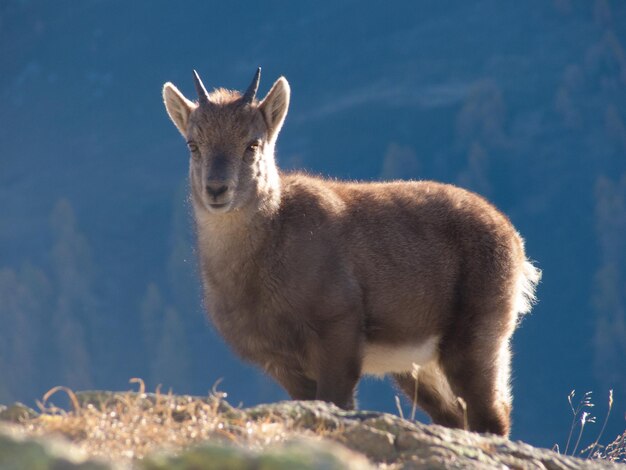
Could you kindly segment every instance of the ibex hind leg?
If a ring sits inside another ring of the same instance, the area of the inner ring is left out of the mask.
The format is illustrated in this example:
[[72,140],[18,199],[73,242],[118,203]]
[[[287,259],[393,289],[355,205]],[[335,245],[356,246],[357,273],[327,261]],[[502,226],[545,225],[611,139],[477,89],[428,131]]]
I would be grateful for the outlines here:
[[504,337],[484,330],[473,334],[467,329],[466,337],[462,339],[458,337],[449,339],[441,344],[440,362],[454,395],[463,399],[465,403],[469,430],[482,433],[486,432],[506,436],[510,433],[510,421],[511,401],[509,385],[510,363],[509,340],[510,334]]
[[510,429],[510,414],[511,406],[506,391],[499,390],[499,384],[501,380],[501,373],[496,366],[483,364],[483,358],[457,357],[456,359],[444,358],[444,368],[454,394],[463,399],[465,403],[469,430],[476,432],[498,434],[504,436],[508,436]]
[[446,378],[437,363],[434,361],[419,368],[417,375],[417,385],[415,378],[410,374],[394,374],[395,382],[412,404],[415,397],[417,401],[416,405],[430,416],[434,424],[455,428],[464,428],[464,417],[462,411],[459,407],[456,398],[452,393]]
[[292,370],[285,368],[268,371],[275,379],[287,392],[292,400],[314,400],[316,395],[317,385],[315,381],[310,379],[305,376],[304,372],[295,368]]

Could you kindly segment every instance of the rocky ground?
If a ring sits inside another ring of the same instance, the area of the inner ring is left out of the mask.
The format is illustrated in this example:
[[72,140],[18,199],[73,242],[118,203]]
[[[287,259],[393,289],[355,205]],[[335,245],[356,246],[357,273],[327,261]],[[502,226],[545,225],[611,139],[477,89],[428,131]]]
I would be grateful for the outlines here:
[[[0,408],[0,469],[51,469],[64,468],[87,469],[195,469],[199,468],[260,469],[304,468],[309,469],[337,469],[500,468],[539,469],[626,468],[620,464],[604,460],[582,460],[498,437],[411,422],[390,414],[362,411],[344,411],[324,402],[284,402],[241,409],[231,407],[219,392],[204,398],[163,394],[97,392],[74,392],[60,388],[49,392],[40,405],[42,412],[38,413],[18,404]],[[68,396],[72,411],[67,412],[50,404],[50,395],[62,392]]]

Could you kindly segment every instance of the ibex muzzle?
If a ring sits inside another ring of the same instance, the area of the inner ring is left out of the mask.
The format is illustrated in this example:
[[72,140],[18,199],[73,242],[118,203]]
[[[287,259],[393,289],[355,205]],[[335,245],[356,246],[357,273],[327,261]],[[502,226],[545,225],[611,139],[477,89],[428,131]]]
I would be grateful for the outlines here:
[[[197,74],[193,73],[199,101],[189,101],[169,82],[163,87],[164,100],[171,119],[188,142],[191,153],[189,175],[206,306],[216,328],[240,356],[261,366],[287,390],[291,398],[327,400],[347,409],[354,405],[354,391],[362,374],[391,375],[402,390],[440,424],[507,435],[510,428],[510,340],[520,314],[530,311],[540,273],[526,258],[522,239],[506,217],[481,197],[457,187],[428,181],[376,183],[339,182],[296,173],[280,173],[275,165],[274,146],[289,107],[290,86],[282,76],[260,102],[256,97],[260,74],[259,69],[245,94],[221,89],[208,93]],[[458,397],[463,398],[467,408],[460,408]]]
[[205,185],[207,199],[207,203],[213,208],[226,207],[232,201],[234,188],[237,186],[237,180],[234,176],[231,161],[235,159],[226,155],[219,154],[209,159]]

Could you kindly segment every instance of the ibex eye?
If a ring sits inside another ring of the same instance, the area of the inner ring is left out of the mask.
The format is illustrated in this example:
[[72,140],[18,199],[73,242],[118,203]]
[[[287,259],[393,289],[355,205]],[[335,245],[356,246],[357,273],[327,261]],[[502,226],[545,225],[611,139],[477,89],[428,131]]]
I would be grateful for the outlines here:
[[255,142],[250,143],[247,148],[248,151],[255,152],[260,148],[260,143],[257,141],[253,141]]

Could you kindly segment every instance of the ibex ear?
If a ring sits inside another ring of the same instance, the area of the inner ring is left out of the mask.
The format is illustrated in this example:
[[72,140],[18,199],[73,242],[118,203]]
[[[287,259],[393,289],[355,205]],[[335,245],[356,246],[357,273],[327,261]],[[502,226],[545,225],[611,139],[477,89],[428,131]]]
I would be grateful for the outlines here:
[[282,126],[287,113],[290,99],[290,87],[287,81],[284,77],[280,77],[274,84],[267,95],[260,104],[259,108],[264,118],[269,130],[270,139],[275,139],[279,132]]
[[186,138],[187,127],[189,115],[194,110],[197,105],[186,99],[180,91],[171,83],[167,81],[163,88],[163,97],[166,109],[169,116],[183,136]]

